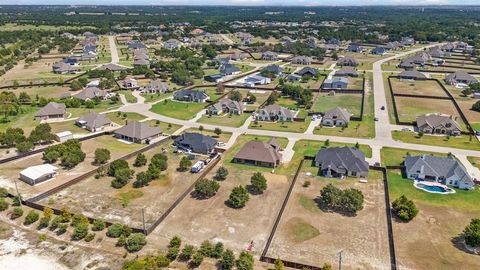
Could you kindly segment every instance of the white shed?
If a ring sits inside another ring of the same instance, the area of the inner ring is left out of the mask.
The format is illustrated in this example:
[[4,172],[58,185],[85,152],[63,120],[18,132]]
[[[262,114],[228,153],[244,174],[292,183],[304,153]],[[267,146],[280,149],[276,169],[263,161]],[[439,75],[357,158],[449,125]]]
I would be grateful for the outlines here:
[[20,172],[20,180],[21,180],[31,185],[34,185],[42,182],[52,178],[56,175],[56,171],[58,168],[50,164],[41,164],[43,165],[38,165],[26,168]]
[[62,143],[66,141],[74,138],[73,135],[73,133],[69,131],[64,131],[62,132],[56,133],[55,135],[57,139],[60,143]]

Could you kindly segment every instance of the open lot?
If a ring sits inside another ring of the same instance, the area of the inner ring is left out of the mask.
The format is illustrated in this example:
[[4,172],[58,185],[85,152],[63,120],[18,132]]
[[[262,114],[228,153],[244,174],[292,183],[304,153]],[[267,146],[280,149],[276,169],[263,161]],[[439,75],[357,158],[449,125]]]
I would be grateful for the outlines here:
[[390,78],[390,82],[391,82],[394,94],[422,95],[440,97],[447,97],[446,93],[443,90],[437,81],[429,80],[403,80],[396,78]]
[[330,95],[327,93],[318,93],[314,98],[314,102],[311,110],[315,112],[325,112],[336,107],[344,108],[356,116],[360,116],[362,98],[362,94],[351,94],[335,93],[335,95]]
[[57,164],[53,164],[58,167],[57,176],[50,180],[34,186],[30,186],[22,181],[18,181],[19,176],[19,172],[26,168],[31,166],[43,164],[42,155],[41,153],[0,165],[0,186],[8,188],[11,192],[15,192],[15,179],[22,197],[26,199],[64,183],[95,168],[96,166],[92,164],[94,157],[94,153],[97,148],[105,148],[111,151],[111,160],[118,158],[143,146],[142,145],[136,144],[127,144],[118,140],[111,136],[102,136],[94,139],[82,142],[82,150],[86,153],[86,157],[84,161],[72,169],[68,170],[63,169]]
[[446,158],[447,154],[433,152],[421,151],[417,151],[401,149],[397,148],[383,147],[381,150],[381,157],[382,165],[385,166],[398,166],[403,165],[404,160],[407,154],[414,155],[422,155],[424,154],[429,155],[442,156]]
[[362,90],[364,89],[363,78],[361,77],[348,77],[348,84],[347,89],[352,90]]
[[360,65],[356,67],[361,70],[368,70],[372,69],[373,66],[373,62],[379,61],[381,59],[388,57],[392,55],[387,54],[382,56],[380,55],[374,55],[370,53],[370,50],[374,47],[366,47],[367,51],[362,53],[348,52],[343,52],[342,55],[355,58],[355,59],[359,61]]
[[254,122],[253,121],[248,128],[259,129],[276,131],[291,132],[300,133],[304,133],[307,129],[311,121],[311,118],[307,117],[304,121],[280,122],[258,121],[258,123]]
[[418,136],[417,133],[409,131],[392,131],[392,139],[408,143],[422,144],[438,146],[447,147],[466,149],[475,150],[480,150],[480,144],[478,140],[472,135],[450,136],[450,137],[438,135],[428,135]]
[[65,86],[33,86],[31,87],[19,87],[15,89],[1,90],[3,91],[12,92],[16,94],[18,96],[21,92],[25,92],[26,93],[33,99],[35,99],[38,95],[39,99],[40,97],[51,98],[60,98],[62,94],[66,93],[69,91],[69,87]]
[[[132,187],[133,178],[127,185],[120,189],[114,189],[111,185],[112,177],[105,176],[97,179],[93,176],[84,180],[77,184],[70,187],[59,193],[44,199],[41,203],[58,207],[67,207],[74,212],[81,212],[88,216],[93,216],[114,222],[119,222],[141,228],[142,222],[142,207],[145,211],[145,220],[147,227],[162,214],[174,201],[183,192],[193,183],[198,176],[189,172],[178,172],[177,168],[182,155],[174,154],[171,146],[172,140],[169,140],[159,146],[145,152],[145,155],[149,161],[154,154],[163,152],[165,148],[168,159],[168,167],[166,171],[162,172],[160,178],[151,182],[149,186],[137,189]],[[135,156],[127,160],[136,173],[147,170],[147,166],[143,166],[138,168],[132,166]],[[200,158],[196,157],[193,163]]]
[[248,113],[244,113],[239,115],[234,114],[230,115],[231,114],[215,115],[210,116],[206,115],[202,116],[197,122],[202,123],[215,125],[224,126],[239,127],[243,125],[246,120],[252,115]]
[[[284,259],[312,265],[320,266],[324,263],[334,264],[338,261],[337,253],[343,249],[343,262],[342,266],[346,269],[388,269],[390,263],[387,230],[387,219],[385,213],[385,199],[382,178],[380,172],[370,171],[367,184],[358,183],[357,178],[348,178],[344,180],[330,179],[317,176],[318,168],[311,166],[311,163],[306,161],[300,173],[268,253],[269,257],[275,258],[279,256]],[[330,182],[341,188],[355,188],[361,190],[365,197],[364,209],[358,212],[356,216],[347,216],[337,213],[322,210],[317,203],[321,188]],[[310,181],[310,186],[303,187],[304,181]],[[307,173],[313,173],[308,177]]]
[[199,103],[181,102],[170,100],[165,100],[164,102],[160,102],[153,105],[151,109],[152,112],[164,115],[170,117],[185,120],[191,119],[207,105],[206,103]]
[[442,195],[428,193],[414,188],[412,181],[403,178],[400,171],[388,171],[390,197],[392,201],[403,194],[414,201],[419,210],[419,214],[411,221],[407,223],[393,221],[393,229],[395,240],[397,263],[401,269],[448,269],[457,268],[461,265],[461,269],[476,269],[480,267],[480,262],[477,255],[470,254],[466,252],[459,236],[466,225],[470,222],[471,218],[477,218],[480,214],[478,207],[480,200],[479,190],[470,191],[456,190],[456,194]]

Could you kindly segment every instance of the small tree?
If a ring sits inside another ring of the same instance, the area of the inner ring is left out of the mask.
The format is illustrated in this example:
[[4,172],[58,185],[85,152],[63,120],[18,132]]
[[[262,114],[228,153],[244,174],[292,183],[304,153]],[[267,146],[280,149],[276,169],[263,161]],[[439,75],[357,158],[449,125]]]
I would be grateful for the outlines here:
[[219,181],[221,181],[225,180],[228,175],[228,170],[224,167],[223,166],[218,169],[214,178]]
[[103,231],[101,230],[105,229],[106,225],[105,221],[104,221],[100,219],[97,219],[93,222],[92,227],[92,231]]
[[[281,258],[277,258],[274,263],[275,266],[275,270],[284,270],[285,268],[282,260],[279,259]],[[323,270],[323,268],[321,269]]]
[[195,193],[198,198],[202,199],[206,199],[210,198],[215,195],[218,190],[220,186],[217,182],[212,180],[206,179],[202,179],[198,181],[197,181],[195,185]]
[[330,140],[328,139],[324,142],[324,146],[328,147],[330,144]]
[[479,247],[480,245],[480,220],[479,218],[476,218],[472,219],[469,225],[467,225],[463,232],[463,236],[466,244],[472,247]]
[[214,132],[217,136],[218,137],[222,134],[222,130],[221,129],[217,127],[217,128],[214,129]]
[[185,156],[184,155],[180,161],[180,162],[178,170],[182,172],[188,171],[188,169],[192,166],[192,162],[191,161],[188,157]]
[[223,253],[222,258],[220,261],[220,266],[221,270],[232,270],[235,264],[235,257],[232,251],[228,249]]
[[196,268],[200,266],[203,261],[204,257],[198,250],[193,256],[190,264],[192,268]]
[[413,219],[418,213],[418,209],[412,200],[407,199],[407,197],[403,195],[392,202],[392,212],[400,219],[404,221],[409,221]]
[[174,236],[170,241],[168,247],[171,248],[176,247],[180,247],[182,242],[181,238],[178,236]]
[[129,236],[131,233],[132,232],[130,227],[120,224],[114,224],[110,226],[109,225],[107,232],[107,236],[113,238],[117,238],[123,235],[124,236]]
[[229,197],[228,201],[227,201],[230,206],[234,208],[240,208],[244,207],[249,199],[248,191],[247,191],[246,187],[242,186],[238,186],[234,188],[233,189]]
[[217,259],[222,257],[224,251],[224,247],[223,243],[219,242],[217,242],[212,252],[211,257],[216,258],[218,258]]
[[179,259],[182,261],[186,261],[190,260],[194,252],[194,247],[191,245],[185,245],[181,252],[179,256]]
[[324,270],[333,270],[333,269],[332,265],[328,263],[324,263],[321,269]]
[[265,178],[260,172],[255,172],[251,178],[251,187],[254,193],[260,194],[264,192],[267,188],[267,182]]
[[480,101],[478,101],[472,105],[472,110],[479,112],[480,112]]
[[81,223],[76,226],[75,227],[72,236],[72,240],[76,240],[77,241],[82,239],[86,237],[88,233],[88,224]]
[[106,163],[110,158],[110,152],[108,149],[102,148],[98,148],[95,150],[94,157],[94,163],[98,165]]
[[18,207],[14,207],[12,212],[10,216],[11,219],[16,219],[22,216],[24,212],[22,208]]
[[126,249],[130,252],[135,252],[140,250],[145,246],[147,242],[146,243],[145,235],[141,233],[133,233],[127,238],[126,243]]
[[146,157],[143,153],[139,153],[136,157],[136,158],[133,165],[135,167],[141,167],[145,165],[146,165],[147,161]]
[[33,210],[31,210],[26,216],[25,218],[24,225],[29,225],[35,223],[39,218],[39,214]]
[[245,251],[242,251],[239,256],[239,258],[236,262],[237,269],[240,270],[253,270],[254,262],[253,256],[249,253]]

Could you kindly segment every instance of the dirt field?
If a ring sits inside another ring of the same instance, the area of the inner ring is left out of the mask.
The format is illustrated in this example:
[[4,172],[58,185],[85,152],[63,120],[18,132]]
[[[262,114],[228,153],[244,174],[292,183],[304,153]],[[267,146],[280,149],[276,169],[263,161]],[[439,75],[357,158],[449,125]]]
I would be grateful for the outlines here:
[[[245,171],[228,166],[229,174],[226,180],[220,182],[220,189],[214,197],[206,200],[198,200],[188,196],[150,236],[155,242],[166,243],[173,235],[178,235],[192,244],[199,245],[203,240],[220,241],[228,248],[238,251],[246,249],[251,241],[255,242],[253,251],[257,256],[261,253],[268,237],[288,187],[289,179],[283,175],[264,173],[268,183],[268,189],[261,195],[250,195],[250,199],[244,209],[235,209],[228,207],[225,203],[232,189],[239,185],[246,185],[250,183],[250,178],[255,170]],[[211,180],[216,171],[215,167],[207,177]]]
[[86,153],[86,157],[84,161],[72,169],[68,170],[63,169],[57,164],[53,164],[60,169],[58,169],[56,177],[48,181],[39,184],[35,186],[31,186],[23,181],[18,180],[19,172],[28,167],[31,166],[43,164],[42,153],[3,164],[0,167],[0,186],[4,187],[13,192],[15,192],[15,181],[16,179],[19,191],[24,199],[30,198],[68,181],[95,168],[96,167],[92,163],[94,159],[94,151],[98,148],[106,148],[110,150],[112,160],[128,153],[143,146],[142,145],[134,144],[129,145],[118,141],[114,138],[109,136],[104,136],[82,142],[82,150]]
[[435,81],[427,80],[407,81],[394,78],[390,78],[391,83],[393,88],[393,92],[396,94],[424,95],[430,96],[447,97],[446,93],[443,90],[439,84]]
[[[163,144],[144,153],[148,160],[156,153],[162,153],[162,148],[168,149],[168,169],[162,173],[159,179],[151,182],[149,186],[136,189],[132,186],[134,179],[130,180],[130,183],[120,189],[115,189],[111,187],[112,177],[105,176],[99,179],[91,177],[57,194],[43,200],[41,203],[48,204],[53,200],[53,205],[60,208],[66,206],[73,212],[81,212],[88,216],[102,218],[109,221],[122,223],[141,228],[142,224],[142,219],[141,212],[143,207],[145,210],[145,221],[147,226],[154,222],[175,200],[182,193],[189,187],[198,176],[189,172],[179,172],[176,170],[182,155],[172,154],[173,148],[170,147],[172,141],[168,141]],[[147,170],[147,166],[137,168],[130,166],[136,173]],[[133,164],[135,157],[128,160],[129,164]],[[191,163],[196,163],[198,158]]]
[[[306,161],[300,174],[268,253],[269,256],[275,258],[279,256],[285,259],[307,264],[320,266],[327,262],[334,265],[338,260],[337,253],[343,249],[343,265],[345,269],[389,269],[390,259],[387,232],[387,219],[385,213],[385,201],[383,189],[383,183],[380,172],[370,171],[367,184],[358,183],[358,179],[347,179],[342,181],[335,179],[322,178],[318,176],[307,176],[305,172],[310,172],[315,175],[319,172]],[[357,216],[350,217],[337,213],[321,211],[314,199],[318,199],[320,189],[330,182],[342,188],[353,188],[360,189],[365,196],[364,209],[358,212]],[[307,180],[311,181],[311,185],[306,188],[301,185]]]
[[459,114],[450,100],[443,100],[431,99],[419,98],[399,97],[395,97],[398,112],[400,121],[411,122],[415,121],[417,116],[430,113],[440,113],[449,115],[453,116],[462,128],[465,128],[465,125],[461,119]]

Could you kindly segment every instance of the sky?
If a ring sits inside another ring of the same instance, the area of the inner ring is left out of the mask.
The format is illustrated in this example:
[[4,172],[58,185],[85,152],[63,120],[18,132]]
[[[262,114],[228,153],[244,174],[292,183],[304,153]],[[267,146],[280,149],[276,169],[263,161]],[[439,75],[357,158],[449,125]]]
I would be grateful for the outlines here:
[[9,5],[36,4],[41,5],[45,4],[52,5],[90,5],[94,4],[99,5],[182,5],[227,5],[250,6],[300,6],[351,6],[374,5],[480,5],[480,0],[132,0],[97,0],[93,2],[90,0],[51,0],[47,1],[43,0],[0,0],[0,5],[4,4]]

